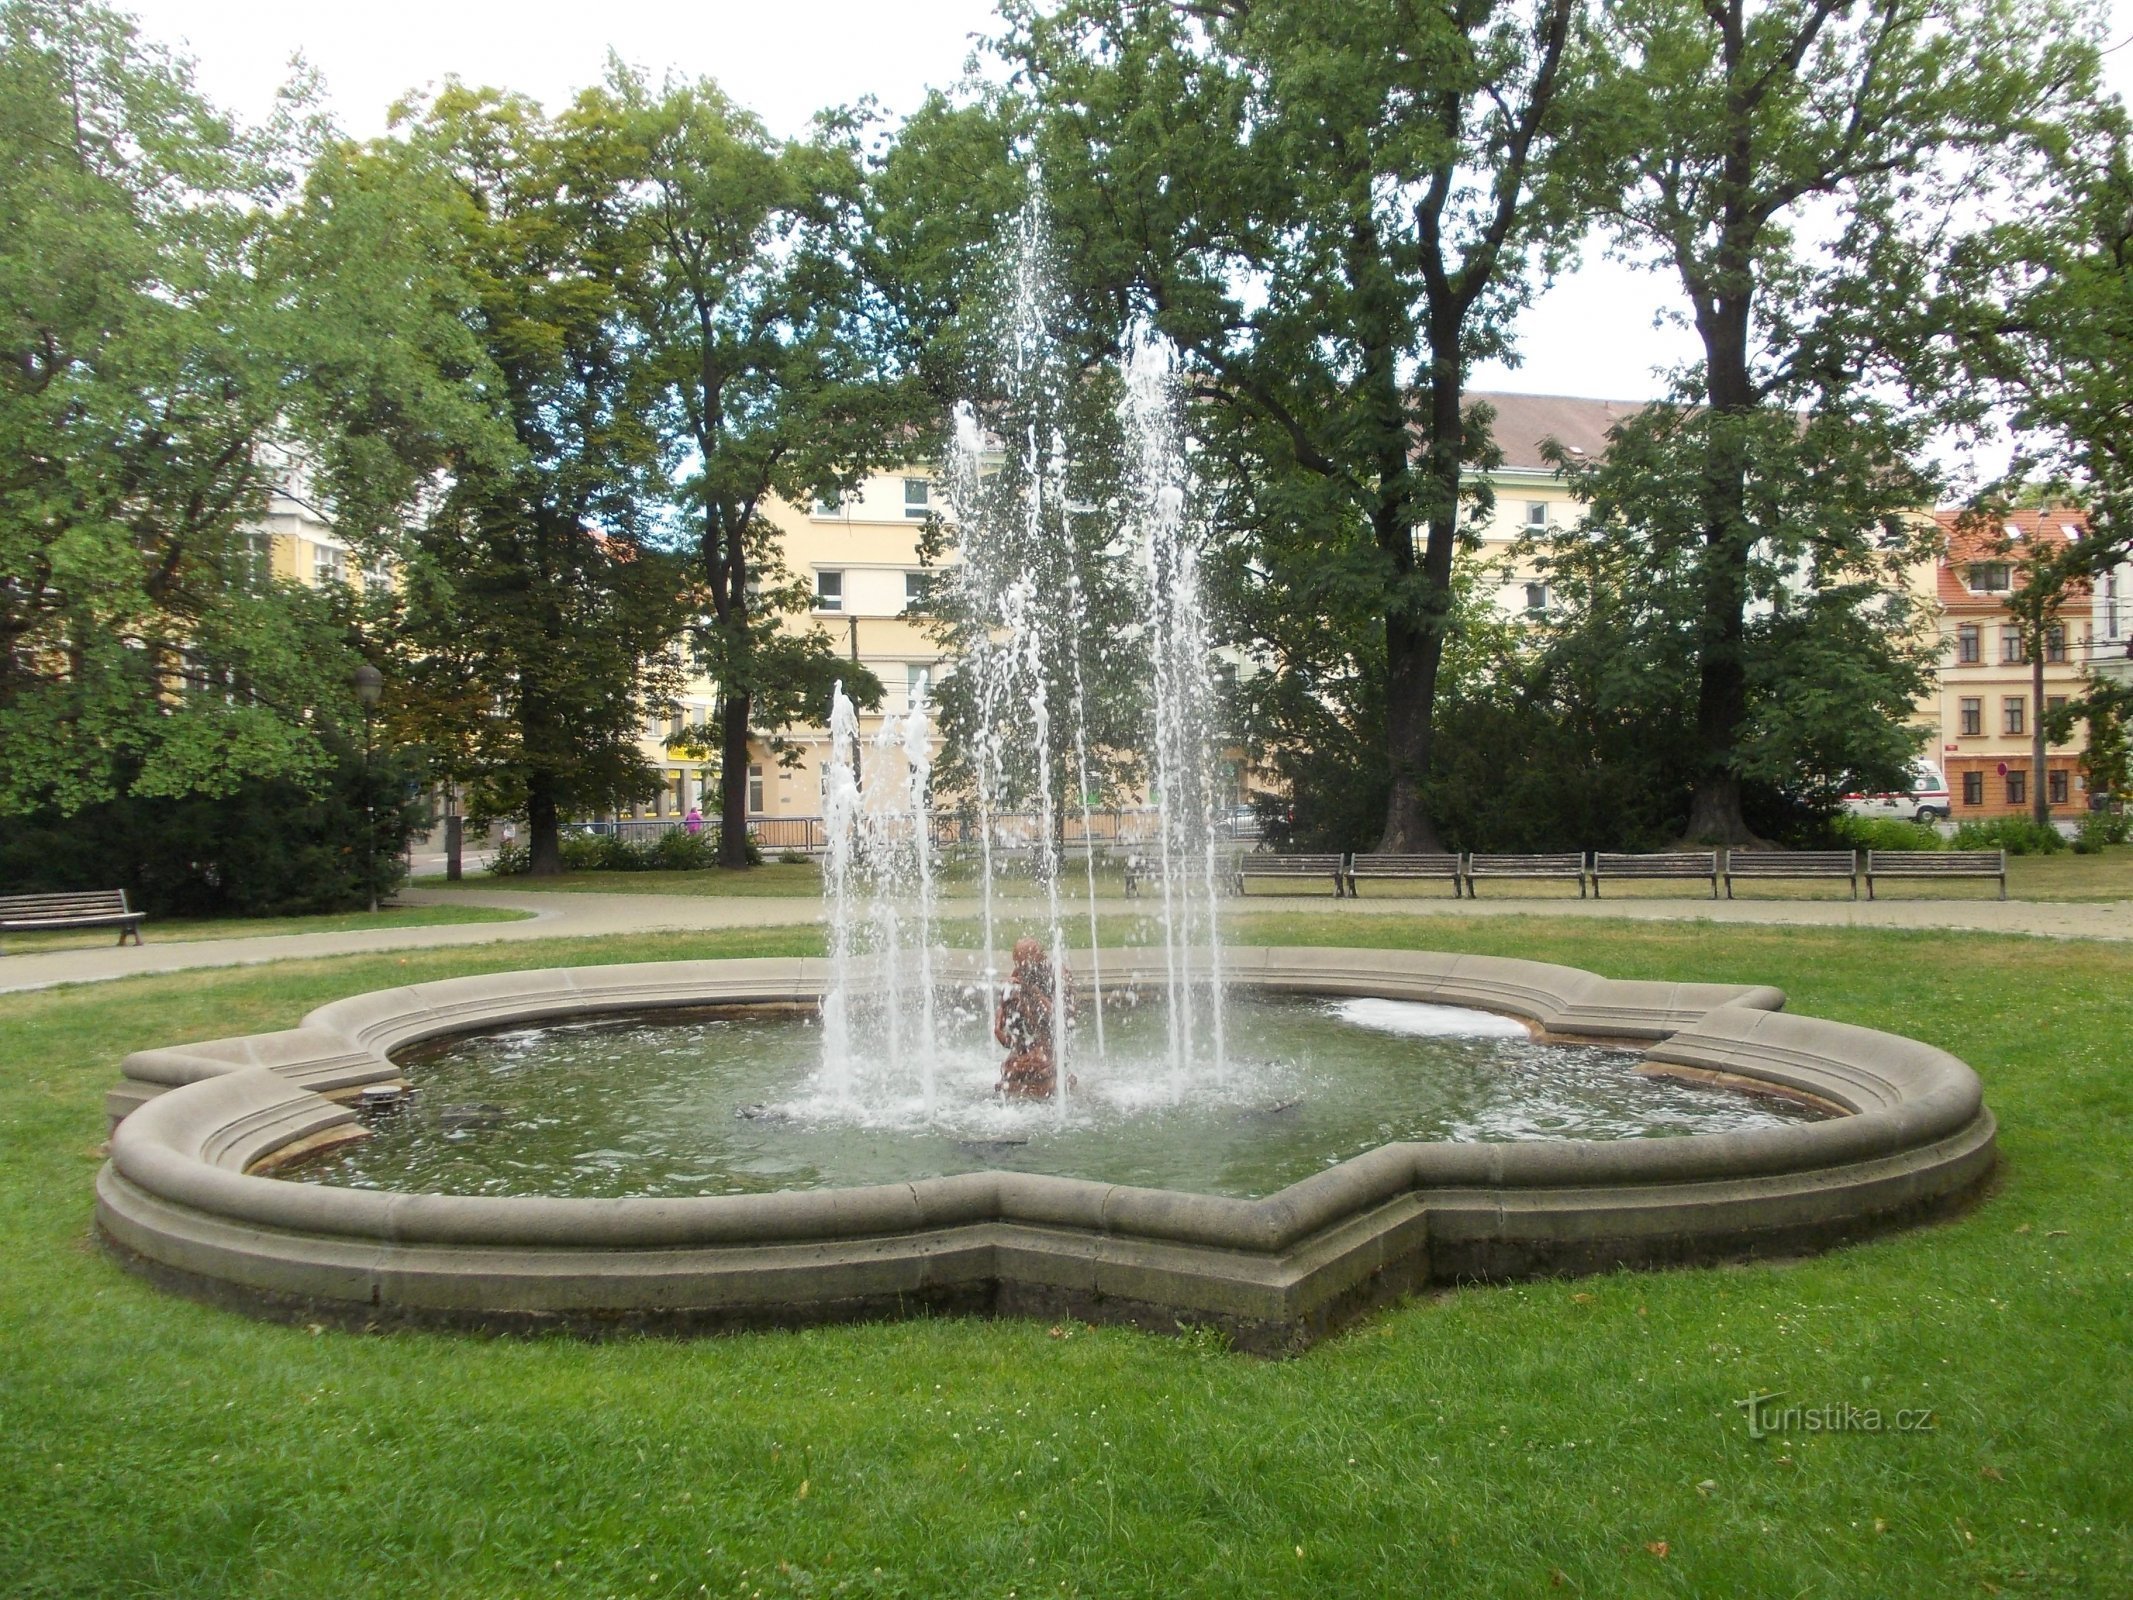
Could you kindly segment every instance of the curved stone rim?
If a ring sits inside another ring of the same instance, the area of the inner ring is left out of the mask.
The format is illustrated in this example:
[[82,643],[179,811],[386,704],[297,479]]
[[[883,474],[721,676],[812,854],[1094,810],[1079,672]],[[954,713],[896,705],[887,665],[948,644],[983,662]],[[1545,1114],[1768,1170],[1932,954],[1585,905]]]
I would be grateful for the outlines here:
[[[339,1098],[399,1077],[390,1052],[427,1039],[564,1016],[694,1005],[812,1004],[827,984],[827,962],[793,958],[677,962],[492,974],[352,996],[313,1010],[296,1029],[134,1053],[109,1100],[112,1157],[98,1177],[97,1222],[121,1259],[186,1291],[270,1314],[493,1327],[709,1328],[894,1314],[921,1306],[1087,1316],[1164,1327],[1211,1322],[1252,1348],[1295,1349],[1367,1308],[1424,1283],[1736,1258],[1817,1247],[1959,1205],[1987,1179],[1994,1159],[1993,1123],[1975,1074],[1956,1057],[1907,1037],[1783,1012],[1783,993],[1767,987],[1610,980],[1573,968],[1503,958],[1311,947],[1225,951],[1225,978],[1259,988],[1466,1004],[1523,1018],[1550,1035],[1643,1044],[1650,1069],[1710,1073],[1834,1103],[1849,1114],[1813,1124],[1675,1139],[1383,1145],[1256,1201],[1000,1171],[865,1187],[744,1196],[601,1200],[362,1191],[286,1182],[252,1172],[264,1160],[356,1120]],[[1102,952],[1106,987],[1159,977],[1148,952]],[[966,957],[944,964],[948,980],[975,976]]]

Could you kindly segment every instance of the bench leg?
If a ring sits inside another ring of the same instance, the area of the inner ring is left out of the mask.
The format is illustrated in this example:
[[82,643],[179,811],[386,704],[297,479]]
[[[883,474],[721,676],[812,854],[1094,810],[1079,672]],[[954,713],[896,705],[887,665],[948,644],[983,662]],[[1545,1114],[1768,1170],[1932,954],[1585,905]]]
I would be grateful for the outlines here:
[[1873,874],[1869,873],[1866,877],[1867,891],[1867,896],[1870,902],[1875,899],[1875,891]]

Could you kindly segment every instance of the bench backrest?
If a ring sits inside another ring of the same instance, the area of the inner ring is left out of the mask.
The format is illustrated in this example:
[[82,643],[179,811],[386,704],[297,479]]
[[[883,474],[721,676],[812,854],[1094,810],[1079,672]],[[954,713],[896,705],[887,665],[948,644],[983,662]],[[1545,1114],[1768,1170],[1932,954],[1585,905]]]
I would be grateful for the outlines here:
[[1336,853],[1291,855],[1275,854],[1256,854],[1242,857],[1239,869],[1248,875],[1326,873],[1340,871],[1345,857]]
[[1857,853],[1853,851],[1760,851],[1733,849],[1728,852],[1727,870],[1734,874],[1782,875],[1788,873],[1854,873],[1857,869]]
[[1948,851],[1868,850],[1868,873],[1893,871],[1914,872],[1976,873],[1981,872],[2004,873],[2005,850]]
[[65,892],[0,896],[0,918],[23,917],[49,917],[130,914],[124,890],[85,892]]
[[1351,857],[1351,871],[1358,873],[1379,872],[1422,872],[1455,874],[1460,870],[1461,858],[1457,853],[1404,853],[1358,852]]
[[1717,871],[1717,856],[1715,851],[1627,853],[1596,853],[1594,860],[1595,877],[1602,874],[1627,875],[1653,874],[1711,876]]
[[1585,859],[1582,852],[1522,854],[1473,854],[1468,857],[1468,872],[1503,872],[1507,873],[1550,872],[1583,873]]

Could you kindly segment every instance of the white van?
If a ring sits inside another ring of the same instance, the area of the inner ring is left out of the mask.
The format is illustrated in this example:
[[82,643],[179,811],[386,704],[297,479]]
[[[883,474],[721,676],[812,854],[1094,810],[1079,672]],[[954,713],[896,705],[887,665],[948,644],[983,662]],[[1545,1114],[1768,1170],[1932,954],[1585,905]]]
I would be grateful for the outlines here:
[[1948,819],[1952,808],[1951,793],[1942,771],[1932,763],[1918,762],[1912,768],[1912,786],[1908,792],[1854,793],[1842,796],[1843,811],[1855,816],[1925,822]]

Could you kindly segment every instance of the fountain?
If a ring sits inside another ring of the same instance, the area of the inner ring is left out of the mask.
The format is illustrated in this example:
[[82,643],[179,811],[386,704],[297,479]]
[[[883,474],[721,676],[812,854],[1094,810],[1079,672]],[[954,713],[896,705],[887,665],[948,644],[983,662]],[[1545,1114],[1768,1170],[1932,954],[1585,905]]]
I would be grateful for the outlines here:
[[[961,553],[948,593],[963,622],[973,717],[966,721],[968,800],[976,812],[984,1010],[1020,1018],[1018,1040],[1045,1016],[1042,1070],[1029,1043],[1016,1043],[999,1085],[1014,1098],[1051,1100],[1063,1119],[1079,1079],[1063,1065],[1086,1049],[1098,1063],[1108,1059],[1087,670],[1089,582],[1129,582],[1140,629],[1104,647],[1128,655],[1147,690],[1144,774],[1154,820],[1146,877],[1154,887],[1164,971],[1154,997],[1168,1016],[1166,1056],[1152,1065],[1175,1102],[1228,1075],[1219,923],[1212,645],[1201,585],[1191,466],[1170,350],[1143,328],[1128,340],[1114,424],[1125,445],[1112,506],[1076,502],[1074,479],[1091,453],[1069,441],[1066,362],[1048,329],[1050,230],[1035,194],[1019,218],[990,416],[970,401],[957,406],[944,480]],[[890,1102],[939,1109],[932,1074],[940,1002],[933,983],[930,775],[928,714],[916,698],[905,717],[885,716],[863,776],[856,770],[856,717],[838,685],[823,795],[829,842],[825,892],[835,979],[825,1002],[821,1088],[826,1101],[876,1119]],[[1018,938],[1013,975],[1004,982],[997,960],[1005,855],[1025,853],[1042,900],[1041,933]],[[1085,923],[1089,1038],[1079,1039],[1068,989],[1068,898],[1078,891]],[[853,1017],[865,1016],[867,1037],[886,1043],[886,1068],[865,1081],[852,1069]],[[1078,808],[1081,882],[1069,886],[1065,826]],[[1009,835],[1003,822],[1016,800],[1034,813],[1034,828]],[[1116,536],[1093,549],[1091,530],[1107,510]],[[1028,988],[1036,972],[1048,973],[1053,992],[1041,1002]]]
[[[826,955],[493,973],[355,996],[315,1009],[294,1029],[134,1053],[109,1099],[111,1158],[97,1178],[97,1226],[118,1260],[179,1291],[303,1323],[689,1332],[943,1311],[1218,1328],[1246,1349],[1289,1353],[1420,1285],[1794,1254],[1961,1207],[1990,1179],[1996,1129],[1973,1072],[1945,1051],[1875,1030],[1789,1014],[1767,986],[1621,981],[1541,962],[1412,951],[1225,947],[1218,935],[1213,688],[1192,473],[1169,354],[1145,333],[1130,340],[1113,428],[1122,445],[1109,499],[1080,499],[1066,375],[1045,329],[1045,222],[1034,205],[1021,220],[995,405],[959,407],[946,475],[962,542],[955,597],[967,624],[956,683],[918,686],[867,742],[840,684],[824,781]],[[1141,683],[1153,943],[1101,947],[1091,794],[1119,740],[1092,711],[1102,674],[1128,650]],[[948,948],[939,927],[935,734],[951,690],[971,741],[950,751],[977,834],[978,949]],[[1084,870],[1069,883],[1067,828],[1078,809]],[[1007,866],[1025,857],[1035,897],[1009,896]]]

